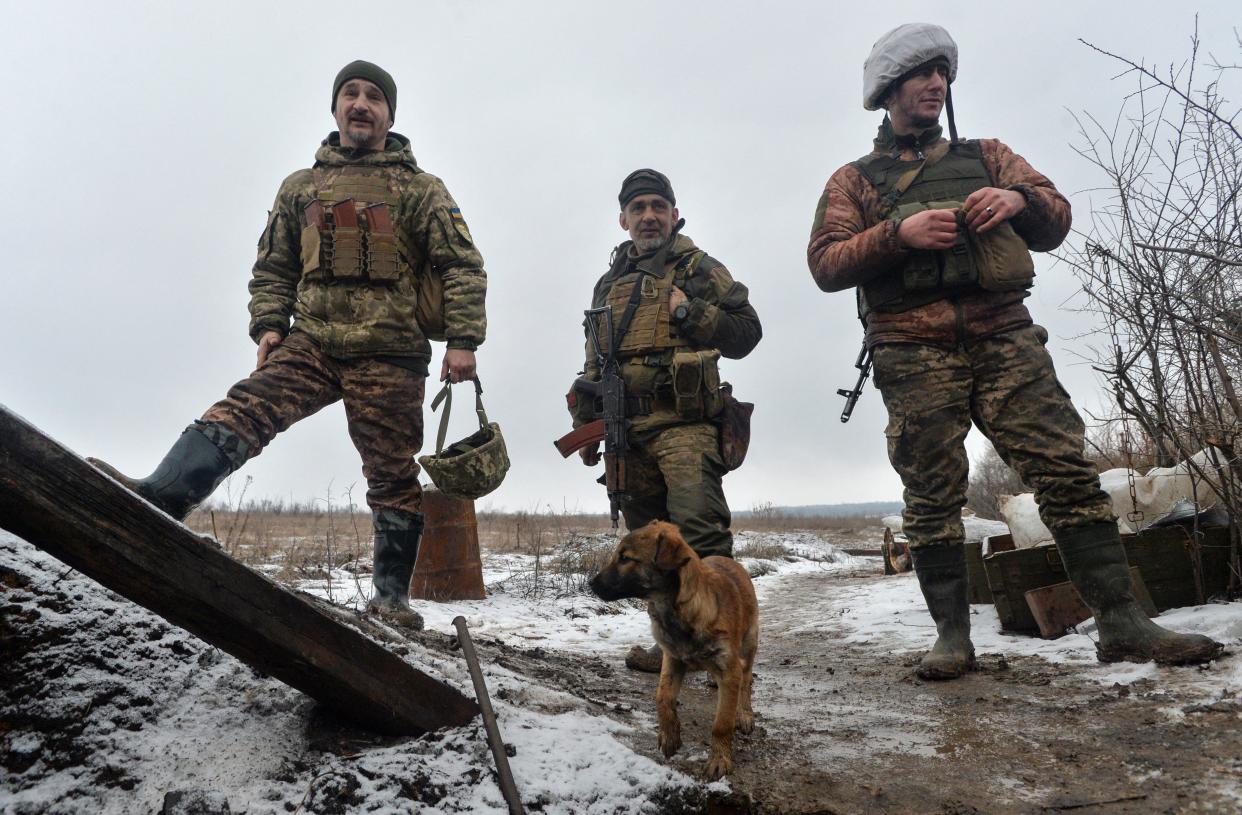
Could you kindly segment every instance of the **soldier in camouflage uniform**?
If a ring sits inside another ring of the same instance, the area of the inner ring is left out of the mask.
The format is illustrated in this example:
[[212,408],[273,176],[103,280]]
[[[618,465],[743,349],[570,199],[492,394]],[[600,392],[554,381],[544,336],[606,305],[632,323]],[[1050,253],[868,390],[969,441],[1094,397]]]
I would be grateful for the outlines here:
[[439,377],[456,382],[474,376],[474,351],[484,341],[486,280],[481,257],[459,210],[440,179],[417,166],[408,139],[392,131],[397,89],[390,75],[374,64],[357,60],[340,71],[333,85],[332,112],[340,130],[330,133],[316,152],[314,166],[289,175],[281,186],[261,237],[250,286],[250,335],[258,345],[256,370],[187,428],[153,474],[141,480],[127,478],[101,462],[96,462],[167,513],[182,520],[230,474],[256,455],[282,430],[340,399],[344,402],[350,435],[361,456],[373,515],[375,559],[371,608],[403,624],[421,628],[421,619],[408,606],[408,588],[422,531],[421,493],[415,456],[423,441],[422,405],[432,346],[416,317],[416,283],[423,275],[438,275],[442,281],[444,334],[448,346]]
[[[925,679],[955,678],[973,667],[961,511],[966,499],[968,464],[964,441],[972,421],[1034,491],[1042,518],[1053,534],[1071,580],[1098,620],[1100,661],[1196,662],[1212,658],[1221,647],[1206,637],[1174,634],[1152,623],[1136,604],[1109,497],[1100,488],[1095,466],[1084,457],[1084,425],[1057,378],[1045,346],[1048,332],[1034,324],[1023,302],[1033,278],[1026,249],[1049,252],[1060,244],[1070,228],[1070,206],[1050,182],[1004,144],[993,139],[957,140],[949,88],[957,69],[957,47],[943,27],[913,23],[894,29],[877,42],[864,68],[864,108],[888,110],[870,154],[839,169],[827,183],[816,214],[807,256],[812,275],[824,292],[856,287],[860,315],[889,420],[886,432],[889,456],[905,487],[904,525],[920,585],[940,636],[918,670]],[[1026,242],[999,263],[967,263],[960,249],[1004,235],[1009,229]],[[952,143],[943,140],[938,116],[947,103]]]
[[[750,353],[762,336],[761,326],[744,285],[735,281],[726,268],[679,233],[667,253],[662,278],[638,274],[636,264],[654,255],[667,241],[680,217],[669,179],[655,170],[640,169],[625,178],[619,195],[621,227],[632,237],[614,250],[609,271],[595,284],[591,308],[611,307],[614,326],[618,326],[636,285],[641,286],[639,305],[617,348],[626,389],[629,424],[625,497],[622,506],[627,528],[636,529],[656,519],[672,521],[699,556],[732,556],[731,515],[721,486],[725,468],[719,452],[717,427],[711,420],[719,410],[717,357],[740,359]],[[635,648],[626,661],[631,668],[659,672],[659,647]],[[674,367],[699,385],[690,394],[685,387],[679,403],[673,392]],[[589,338],[584,375],[597,381],[601,372]],[[584,463],[593,467],[600,459],[598,444],[581,450]],[[598,331],[605,351],[611,341],[601,320]],[[575,426],[591,419],[585,410],[574,415]]]

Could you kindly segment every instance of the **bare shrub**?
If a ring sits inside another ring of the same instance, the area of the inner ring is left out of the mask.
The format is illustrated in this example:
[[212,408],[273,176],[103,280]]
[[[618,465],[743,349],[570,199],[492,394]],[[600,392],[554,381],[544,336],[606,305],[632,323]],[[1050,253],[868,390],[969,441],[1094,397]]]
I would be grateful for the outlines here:
[[984,452],[976,458],[971,460],[966,507],[982,518],[992,520],[1001,520],[997,499],[1003,495],[1014,495],[1029,491],[1015,471],[1005,464],[989,442]]
[[[1228,109],[1223,87],[1236,78],[1239,66],[1201,63],[1197,25],[1186,61],[1162,70],[1084,43],[1124,67],[1120,75],[1134,82],[1115,118],[1102,121],[1089,113],[1080,115],[1078,152],[1108,179],[1091,212],[1091,220],[1062,258],[1074,268],[1086,297],[1086,309],[1099,315],[1101,328],[1083,354],[1107,381],[1115,397],[1117,415],[1096,419],[1113,424],[1103,435],[1117,440],[1125,458],[1132,458],[1137,438],[1156,465],[1171,466],[1210,446],[1217,448],[1228,466],[1192,464],[1192,475],[1205,494],[1212,490],[1235,519],[1242,510],[1242,487],[1236,477],[1236,446],[1242,409],[1234,385],[1242,365],[1242,217],[1242,135],[1236,123],[1242,110]],[[1235,591],[1238,585],[1238,526],[1233,524]]]

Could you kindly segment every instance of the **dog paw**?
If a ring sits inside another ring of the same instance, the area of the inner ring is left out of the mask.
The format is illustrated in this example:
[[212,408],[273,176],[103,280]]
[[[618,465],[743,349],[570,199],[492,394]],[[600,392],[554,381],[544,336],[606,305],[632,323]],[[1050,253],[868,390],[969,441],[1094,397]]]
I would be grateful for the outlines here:
[[717,780],[729,774],[733,771],[733,762],[730,756],[722,754],[714,754],[710,756],[703,775],[709,780]]
[[662,728],[659,735],[658,745],[663,755],[667,758],[671,757],[681,748],[681,736],[679,727],[673,728]]
[[743,734],[749,734],[753,731],[755,722],[754,713],[747,711],[738,714],[736,724],[736,729]]

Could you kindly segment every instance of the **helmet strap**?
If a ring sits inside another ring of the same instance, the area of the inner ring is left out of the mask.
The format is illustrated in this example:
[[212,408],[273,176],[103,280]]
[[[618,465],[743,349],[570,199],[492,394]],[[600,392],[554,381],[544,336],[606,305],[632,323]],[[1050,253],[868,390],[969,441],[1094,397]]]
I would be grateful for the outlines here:
[[959,141],[958,133],[956,128],[952,98],[951,84],[946,87],[946,110],[951,142],[955,144]]

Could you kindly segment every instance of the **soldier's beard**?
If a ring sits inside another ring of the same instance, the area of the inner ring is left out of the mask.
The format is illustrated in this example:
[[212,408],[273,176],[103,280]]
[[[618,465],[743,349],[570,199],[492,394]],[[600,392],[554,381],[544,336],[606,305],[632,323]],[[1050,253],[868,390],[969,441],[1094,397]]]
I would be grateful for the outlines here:
[[643,253],[654,251],[660,248],[667,239],[667,235],[653,238],[638,238],[634,240],[634,245],[638,252]]

